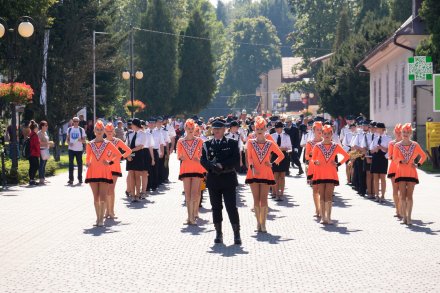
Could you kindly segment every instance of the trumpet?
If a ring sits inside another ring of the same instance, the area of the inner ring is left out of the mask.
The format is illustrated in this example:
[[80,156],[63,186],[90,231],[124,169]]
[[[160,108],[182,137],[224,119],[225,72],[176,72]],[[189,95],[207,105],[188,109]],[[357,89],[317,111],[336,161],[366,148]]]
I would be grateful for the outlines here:
[[354,160],[353,161],[359,158],[361,158],[363,161],[365,156],[361,151],[357,150],[353,150],[349,152],[350,158],[350,160]]

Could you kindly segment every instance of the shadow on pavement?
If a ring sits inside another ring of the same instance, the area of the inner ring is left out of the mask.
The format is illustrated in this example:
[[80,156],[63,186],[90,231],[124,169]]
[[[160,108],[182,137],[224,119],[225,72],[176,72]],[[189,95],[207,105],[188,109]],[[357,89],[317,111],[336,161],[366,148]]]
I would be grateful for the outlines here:
[[436,231],[434,231],[430,228],[426,226],[434,224],[434,222],[426,222],[426,223],[420,220],[412,220],[412,224],[411,226],[407,226],[408,229],[414,232],[424,233],[430,235],[438,235],[439,232],[440,234],[440,230]]
[[347,227],[343,226],[339,226],[339,224],[346,224],[344,223],[338,223],[338,221],[333,220],[334,225],[325,225],[320,228],[328,232],[335,232],[344,235],[349,235],[352,233],[363,231],[364,230],[357,229],[349,230]]
[[281,242],[285,242],[295,240],[293,239],[282,239],[282,236],[277,235],[273,235],[269,233],[259,233],[256,235],[250,237],[252,237],[256,239],[257,241],[262,242],[266,242],[270,244],[278,244]]
[[120,231],[116,231],[104,226],[105,227],[95,227],[87,229],[84,229],[83,233],[88,235],[95,236],[100,236],[104,234],[116,233]]
[[244,250],[242,246],[237,245],[233,245],[227,246],[223,244],[215,244],[215,245],[211,247],[211,251],[206,251],[209,253],[222,255],[220,256],[225,257],[231,257],[239,255],[244,255],[249,254],[249,252]]
[[147,207],[147,204],[152,204],[156,202],[152,201],[151,201],[147,199],[141,200],[140,200],[137,202],[132,202],[130,198],[123,198],[124,202],[125,200],[125,205],[130,209],[142,209]]
[[276,206],[280,206],[288,208],[292,208],[300,205],[295,204],[296,202],[297,201],[293,200],[293,196],[285,195],[282,201],[274,201],[276,205]]
[[334,195],[333,200],[333,207],[344,208],[350,207],[353,205],[347,204],[349,200],[350,202],[351,200],[352,199],[347,199],[340,197],[342,196]]
[[204,227],[199,225],[188,225],[181,229],[181,232],[184,233],[188,233],[192,235],[199,235],[202,233],[206,233],[207,228]]

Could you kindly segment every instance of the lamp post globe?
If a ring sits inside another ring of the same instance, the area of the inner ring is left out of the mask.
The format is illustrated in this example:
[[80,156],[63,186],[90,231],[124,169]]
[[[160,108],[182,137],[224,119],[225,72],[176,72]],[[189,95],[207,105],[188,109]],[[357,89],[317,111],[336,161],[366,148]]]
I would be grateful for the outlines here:
[[4,25],[0,23],[0,38],[2,38],[5,34],[6,30]]
[[142,73],[144,72],[137,70],[139,71],[136,71],[135,75],[136,79],[140,80],[141,79],[142,79],[144,74]]
[[130,78],[130,73],[128,71],[124,71],[122,74],[122,78],[125,80],[129,80]]
[[25,38],[27,38],[31,37],[34,33],[34,27],[32,23],[28,21],[24,21],[19,24],[18,29],[19,35]]

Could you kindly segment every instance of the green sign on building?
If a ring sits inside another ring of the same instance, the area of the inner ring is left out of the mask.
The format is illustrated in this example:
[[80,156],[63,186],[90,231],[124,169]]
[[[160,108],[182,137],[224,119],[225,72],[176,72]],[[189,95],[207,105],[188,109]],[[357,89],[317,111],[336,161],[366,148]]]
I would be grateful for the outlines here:
[[440,112],[440,74],[435,74],[433,80],[433,108],[434,112]]
[[432,80],[433,74],[433,67],[432,58],[429,56],[413,56],[415,57],[411,57],[408,59],[409,65],[408,69],[409,71],[409,80],[418,81]]

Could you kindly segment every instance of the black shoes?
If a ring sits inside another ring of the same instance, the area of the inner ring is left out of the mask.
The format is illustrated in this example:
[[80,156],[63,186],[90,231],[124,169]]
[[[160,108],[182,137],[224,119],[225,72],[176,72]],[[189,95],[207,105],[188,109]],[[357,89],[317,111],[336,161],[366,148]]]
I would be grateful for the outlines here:
[[72,185],[73,183],[72,179],[71,181],[70,179],[67,183],[68,185]]
[[300,171],[297,173],[298,176],[304,174],[304,172],[302,168],[298,170]]
[[242,243],[242,241],[240,235],[240,225],[238,224],[233,224],[232,226],[234,233],[234,244],[237,245],[241,245]]
[[221,223],[215,223],[214,226],[215,226],[216,234],[216,238],[214,239],[214,243],[216,244],[220,244],[223,243],[222,225]]

